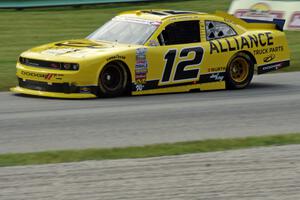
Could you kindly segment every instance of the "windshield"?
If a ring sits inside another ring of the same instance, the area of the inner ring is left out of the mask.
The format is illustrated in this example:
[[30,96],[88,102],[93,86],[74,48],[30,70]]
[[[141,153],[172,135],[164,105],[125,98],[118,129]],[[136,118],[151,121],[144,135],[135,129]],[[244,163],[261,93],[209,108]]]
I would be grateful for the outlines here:
[[157,23],[152,23],[148,21],[140,20],[135,20],[123,19],[119,17],[118,17],[111,20],[105,24],[93,33],[87,37],[87,39],[94,40],[99,40],[115,42],[122,43],[143,45],[154,32],[157,28]]

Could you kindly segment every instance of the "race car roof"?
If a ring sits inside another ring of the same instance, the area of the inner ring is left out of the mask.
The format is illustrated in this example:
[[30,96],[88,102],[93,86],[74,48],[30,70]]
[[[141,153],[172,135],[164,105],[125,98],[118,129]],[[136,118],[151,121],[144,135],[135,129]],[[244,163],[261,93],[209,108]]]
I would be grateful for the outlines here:
[[203,14],[208,14],[206,13],[199,12],[193,11],[182,11],[176,10],[158,9],[151,9],[147,10],[140,10],[130,11],[124,12],[119,15],[124,16],[141,18],[146,20],[150,20],[161,21],[168,18],[178,16],[187,16]]

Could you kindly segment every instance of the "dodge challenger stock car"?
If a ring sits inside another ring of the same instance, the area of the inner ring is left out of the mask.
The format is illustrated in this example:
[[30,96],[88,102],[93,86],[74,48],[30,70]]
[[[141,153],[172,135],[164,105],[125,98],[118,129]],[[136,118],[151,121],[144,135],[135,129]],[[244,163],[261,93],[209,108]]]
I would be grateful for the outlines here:
[[17,70],[18,86],[11,88],[12,92],[33,95],[60,98],[79,98],[112,97],[128,94],[136,95],[149,94],[184,92],[195,90],[241,89],[247,87],[251,81],[254,73],[261,74],[289,66],[290,56],[286,38],[283,30],[284,20],[273,19],[261,21],[250,19],[240,19],[226,13],[218,12],[211,14],[188,11],[160,10],[140,10],[124,12],[115,17],[84,39],[78,39],[51,43],[33,48],[21,54],[16,65]]

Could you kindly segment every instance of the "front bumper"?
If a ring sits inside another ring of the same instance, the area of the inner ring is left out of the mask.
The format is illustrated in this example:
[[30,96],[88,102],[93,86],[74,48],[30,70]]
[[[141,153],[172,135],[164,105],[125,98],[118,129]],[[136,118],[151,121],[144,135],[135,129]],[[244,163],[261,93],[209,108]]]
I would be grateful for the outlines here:
[[17,63],[17,68],[18,86],[10,89],[12,92],[25,94],[30,95],[34,95],[47,97],[60,98],[93,98],[97,97],[97,87],[94,80],[89,76],[87,76],[85,71],[77,71],[57,70],[38,68],[27,66]]
[[80,86],[70,85],[67,83],[56,83],[48,84],[47,82],[43,82],[30,80],[24,80],[20,78],[18,79],[19,85],[19,86],[12,88],[11,87],[11,91],[17,93],[21,93],[31,95],[43,96],[47,97],[62,98],[95,98],[96,96],[96,92],[97,88],[94,86],[84,87]]

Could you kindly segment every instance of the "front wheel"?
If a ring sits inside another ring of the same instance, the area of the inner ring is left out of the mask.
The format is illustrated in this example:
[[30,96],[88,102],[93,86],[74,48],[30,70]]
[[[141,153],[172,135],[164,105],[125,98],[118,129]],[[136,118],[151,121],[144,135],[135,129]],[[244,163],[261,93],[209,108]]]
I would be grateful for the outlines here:
[[254,64],[253,62],[249,56],[245,54],[238,54],[231,60],[226,70],[226,87],[229,89],[241,89],[247,87],[250,83],[253,77],[254,71]]
[[120,96],[125,93],[127,86],[128,79],[128,75],[126,70],[123,66],[113,63],[109,63],[103,68],[101,73],[99,77],[99,97],[113,97]]

